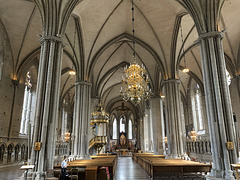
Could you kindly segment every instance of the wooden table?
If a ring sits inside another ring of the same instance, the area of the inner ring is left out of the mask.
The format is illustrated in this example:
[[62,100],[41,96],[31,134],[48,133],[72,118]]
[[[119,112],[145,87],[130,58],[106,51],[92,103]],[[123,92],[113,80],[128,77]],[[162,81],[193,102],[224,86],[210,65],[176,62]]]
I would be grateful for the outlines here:
[[235,168],[237,179],[238,180],[239,180],[239,176],[238,171],[240,168],[240,164],[231,164],[231,166]]

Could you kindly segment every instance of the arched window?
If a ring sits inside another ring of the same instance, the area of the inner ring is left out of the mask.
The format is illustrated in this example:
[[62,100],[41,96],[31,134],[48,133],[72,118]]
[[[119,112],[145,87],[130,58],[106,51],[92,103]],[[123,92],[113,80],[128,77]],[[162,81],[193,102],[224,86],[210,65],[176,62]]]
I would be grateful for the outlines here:
[[204,128],[203,121],[202,98],[202,94],[200,88],[198,84],[196,84],[196,85],[192,92],[193,92],[192,97],[192,110],[193,118],[194,130],[196,131],[203,130]]
[[117,139],[117,122],[116,117],[113,122],[113,135],[112,139]]
[[3,159],[5,151],[5,146],[2,144],[0,147],[0,165],[3,161]]
[[25,145],[22,145],[21,150],[21,159],[22,161],[25,160]]
[[126,118],[122,117],[120,119],[120,132],[125,132],[125,125],[126,121],[125,123],[125,119]]
[[230,73],[226,70],[227,81],[228,87],[231,83],[231,77]]
[[20,146],[18,145],[16,146],[15,147],[15,161],[17,162],[19,159],[18,154],[19,156]]
[[199,85],[197,83],[196,90],[196,101],[197,111],[199,126],[199,130],[202,130],[203,128],[203,123],[202,112],[202,108],[201,95],[202,97]]
[[129,120],[128,125],[128,139],[132,139],[132,120]]
[[7,160],[8,163],[11,162],[11,158],[12,160],[11,156],[12,158],[13,146],[11,145],[12,144],[8,145],[8,149]]
[[65,136],[65,132],[66,133],[68,129],[67,130],[68,116],[68,112],[64,109],[66,108],[62,108],[62,126],[61,130],[63,131],[61,133],[62,135],[63,140]]
[[25,89],[23,105],[22,115],[20,129],[20,134],[27,134],[28,132],[28,126],[30,118],[31,109],[32,99],[32,95],[31,90],[32,86],[31,81],[31,77],[30,72],[27,72],[26,74],[25,85]]

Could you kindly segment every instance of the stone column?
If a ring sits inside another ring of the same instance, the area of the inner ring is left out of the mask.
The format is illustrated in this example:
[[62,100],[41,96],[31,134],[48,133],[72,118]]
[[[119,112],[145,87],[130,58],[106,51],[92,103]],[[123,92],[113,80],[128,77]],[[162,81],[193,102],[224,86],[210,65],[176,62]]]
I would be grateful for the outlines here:
[[62,54],[63,50],[62,41],[58,38],[53,36],[51,37],[42,37],[41,42],[41,56],[39,66],[38,82],[37,86],[36,97],[35,123],[34,136],[34,142],[41,142],[42,146],[40,151],[35,151],[33,144],[32,155],[32,162],[35,162],[35,165],[37,173],[37,179],[42,179],[44,176],[44,172],[53,167],[54,160],[55,140],[55,125],[58,118],[59,93],[60,87],[61,72],[62,60]]
[[160,97],[155,97],[150,99],[150,105],[152,113],[152,126],[154,137],[153,135],[154,149],[154,154],[158,155],[163,154],[163,142],[164,144],[163,137],[164,139],[163,134],[164,126],[162,126],[163,111],[162,110],[160,106],[160,101],[161,101]]
[[[206,96],[206,102],[208,123],[212,149],[213,162],[213,167],[212,176],[221,178],[224,174],[225,179],[233,179],[230,163],[236,163],[237,161],[236,143],[232,109],[231,104],[229,90],[227,85],[226,72],[226,68],[223,49],[221,39],[223,38],[223,34],[219,32],[213,32],[200,35],[199,41],[201,49],[201,53],[203,72],[204,88]],[[228,141],[234,142],[234,151],[228,151],[226,145]]]
[[[179,1],[188,11],[194,20],[199,36],[199,44],[200,44],[204,87],[206,104],[208,122],[213,160],[212,172],[207,178],[234,179],[231,169],[231,163],[236,163],[237,161],[236,143],[233,116],[229,92],[226,76],[226,68],[222,43],[223,33],[219,31],[219,27],[218,27],[221,11],[224,1],[225,0],[208,0],[207,3],[200,3],[199,1],[179,0]],[[227,150],[226,142],[234,142],[234,150]]]
[[141,118],[140,123],[140,137],[141,145],[140,143],[141,149],[141,151],[145,152],[144,136],[144,122],[143,118]]
[[58,117],[59,92],[60,88],[61,69],[62,63],[62,54],[63,50],[62,41],[57,37],[51,36],[45,37],[45,36],[41,38],[41,54],[40,58],[38,79],[36,95],[35,125],[34,134],[34,138],[33,143],[37,142],[41,142],[42,146],[40,151],[35,151],[33,144],[32,155],[32,162],[35,163],[35,167],[37,172],[37,179],[44,179],[44,172],[53,167],[54,158],[55,142],[55,138],[54,134],[55,130],[55,124]]
[[140,123],[141,125],[141,120],[137,119],[134,121],[137,123],[136,126],[136,132],[137,130],[136,136],[136,140],[137,140],[136,144],[137,148],[141,148],[141,134],[140,136],[141,131],[141,127]]
[[168,147],[167,158],[180,158],[184,156],[185,154],[183,141],[184,143],[184,134],[185,128],[181,126],[183,126],[183,124],[181,119],[180,102],[180,92],[179,87],[180,81],[176,79],[172,79],[170,80],[166,80],[164,83],[166,99],[166,110],[166,123],[167,133]]
[[145,116],[143,118],[143,131],[144,137],[143,135],[144,139],[143,137],[144,148],[146,152],[149,152],[149,132],[148,134],[149,125],[148,121],[149,117],[149,109],[145,109]]
[[73,138],[72,149],[73,153],[72,155],[77,159],[88,159],[90,158],[88,149],[89,147],[88,131],[90,127],[89,126],[91,115],[90,117],[91,97],[91,83],[83,81],[81,81],[76,83],[75,92],[74,116],[73,121]]
[[[56,121],[58,120],[59,97],[60,93],[61,68],[62,66],[63,40],[68,19],[73,9],[77,4],[80,0],[71,0],[67,1],[55,0],[34,0],[34,2],[38,8],[40,12],[42,18],[43,30],[42,36],[40,40],[41,44],[41,48],[39,65],[37,85],[36,96],[36,102],[34,118],[35,122],[34,126],[33,139],[33,146],[31,156],[31,163],[35,165],[33,176],[33,180],[36,173],[36,179],[45,179],[45,173],[48,169],[52,169],[54,164],[55,142]],[[34,146],[34,142],[41,142],[41,147],[40,151],[35,151]]]
[[149,128],[148,132],[149,136],[149,150],[150,152],[154,152],[154,150],[153,143],[154,145],[153,136],[153,117],[152,110],[150,107],[149,112]]

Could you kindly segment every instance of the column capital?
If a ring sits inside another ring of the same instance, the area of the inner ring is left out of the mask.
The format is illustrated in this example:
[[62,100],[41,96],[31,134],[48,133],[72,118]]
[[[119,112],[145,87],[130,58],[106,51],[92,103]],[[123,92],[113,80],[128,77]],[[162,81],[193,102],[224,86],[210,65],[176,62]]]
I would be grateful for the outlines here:
[[83,85],[92,86],[92,83],[85,81],[79,81],[75,83],[75,86],[79,85]]
[[191,15],[194,22],[199,35],[205,32],[210,32],[219,30],[218,29],[218,25],[220,18],[221,10],[225,0],[200,0],[202,1],[196,0],[177,0],[188,12]]
[[63,47],[66,45],[63,44],[63,40],[61,36],[59,35],[53,36],[55,35],[43,35],[45,36],[41,36],[40,41],[39,39],[40,43],[43,43],[45,41],[49,41],[58,42],[62,43]]
[[220,37],[222,40],[224,37],[225,30],[221,31],[222,32],[217,31],[207,32],[199,35],[199,37],[197,41],[200,42],[198,41],[202,40],[215,37]]

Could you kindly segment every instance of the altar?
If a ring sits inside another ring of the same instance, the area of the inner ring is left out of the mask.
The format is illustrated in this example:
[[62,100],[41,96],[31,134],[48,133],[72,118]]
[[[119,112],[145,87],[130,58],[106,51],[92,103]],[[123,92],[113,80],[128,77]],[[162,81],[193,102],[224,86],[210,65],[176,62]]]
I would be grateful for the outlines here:
[[120,149],[116,150],[116,151],[119,156],[124,156],[131,155],[130,150],[126,149]]
[[110,140],[110,151],[113,152],[117,152],[115,153],[119,156],[131,156],[133,151],[134,151],[135,145],[135,140],[131,139],[128,139],[127,137],[127,133],[123,132],[121,132],[119,133],[119,137],[118,139]]

